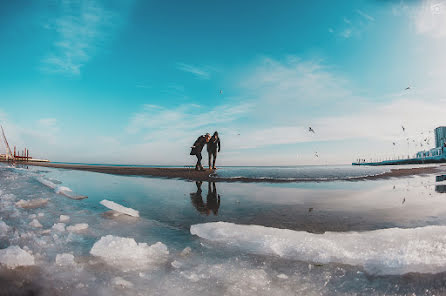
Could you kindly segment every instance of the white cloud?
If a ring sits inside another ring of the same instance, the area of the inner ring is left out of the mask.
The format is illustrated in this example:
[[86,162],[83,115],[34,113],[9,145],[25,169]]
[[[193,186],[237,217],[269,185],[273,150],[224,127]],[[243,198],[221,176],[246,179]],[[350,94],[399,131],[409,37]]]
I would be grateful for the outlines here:
[[375,18],[367,14],[361,10],[359,10],[359,9],[355,11],[361,16],[367,20],[372,22],[375,21]]
[[418,33],[422,34],[426,34],[433,37],[438,38],[446,38],[446,1],[439,1],[425,0],[415,15],[415,22],[416,28]]
[[177,68],[182,71],[190,73],[196,76],[197,78],[206,80],[210,79],[211,75],[210,70],[208,67],[200,67],[188,64],[182,63],[177,63]]
[[53,49],[43,60],[43,64],[42,69],[47,72],[54,73],[60,73],[72,75],[79,75],[83,66],[88,62],[95,53],[100,45],[106,39],[108,32],[116,21],[116,15],[106,9],[94,1],[83,1],[76,3],[68,0],[64,0],[61,4],[62,14],[55,20],[54,25],[50,26],[46,25],[47,28],[55,30],[58,35],[58,39],[53,44]]

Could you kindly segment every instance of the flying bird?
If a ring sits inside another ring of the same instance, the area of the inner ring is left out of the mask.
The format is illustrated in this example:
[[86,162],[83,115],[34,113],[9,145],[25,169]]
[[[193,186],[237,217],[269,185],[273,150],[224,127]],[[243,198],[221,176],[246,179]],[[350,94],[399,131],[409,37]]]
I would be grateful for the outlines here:
[[394,147],[396,144],[394,141],[393,143]]
[[405,131],[405,127],[403,125],[402,127],[403,133]]
[[221,95],[223,92],[221,88],[219,92]]
[[406,200],[405,199],[404,197],[402,203],[403,204],[404,204]]
[[409,85],[408,87],[405,88],[405,90],[410,90],[411,89]]
[[308,131],[314,133],[316,132],[311,128],[313,127],[309,127]]
[[317,152],[315,152],[315,157],[319,158],[317,157],[319,157]]

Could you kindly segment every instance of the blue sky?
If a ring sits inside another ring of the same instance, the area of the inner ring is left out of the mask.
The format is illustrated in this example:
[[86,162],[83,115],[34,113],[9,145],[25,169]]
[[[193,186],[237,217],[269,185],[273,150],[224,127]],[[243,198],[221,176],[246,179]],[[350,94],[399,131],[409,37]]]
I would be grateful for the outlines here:
[[[419,145],[430,129],[446,124],[442,111],[446,105],[442,79],[446,74],[446,1],[337,1],[335,6],[332,1],[223,1],[19,1],[3,1],[0,13],[0,119],[10,142],[21,148],[28,146],[35,157],[49,158],[54,161],[154,164],[188,164],[194,161],[189,155],[189,147],[200,134],[219,130],[223,146],[219,161],[225,165],[281,165],[349,163],[359,157],[374,158],[413,153],[428,147]],[[315,134],[307,133],[310,125],[316,130]]]

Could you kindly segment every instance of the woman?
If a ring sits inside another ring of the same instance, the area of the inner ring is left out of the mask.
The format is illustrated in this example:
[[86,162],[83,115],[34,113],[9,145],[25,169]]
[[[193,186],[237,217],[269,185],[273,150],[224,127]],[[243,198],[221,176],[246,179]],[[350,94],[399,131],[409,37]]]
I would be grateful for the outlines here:
[[215,164],[217,155],[217,151],[220,152],[221,145],[217,130],[215,131],[213,135],[207,143],[208,158],[209,164],[209,169],[211,169],[211,159],[213,155],[213,164],[212,169],[216,170]]
[[201,164],[202,155],[201,154],[203,148],[205,144],[209,142],[210,138],[211,138],[209,133],[205,134],[207,135],[203,135],[197,138],[197,140],[196,140],[191,148],[190,156],[191,155],[196,155],[197,159],[197,163],[195,167],[195,170],[204,170],[203,166]]

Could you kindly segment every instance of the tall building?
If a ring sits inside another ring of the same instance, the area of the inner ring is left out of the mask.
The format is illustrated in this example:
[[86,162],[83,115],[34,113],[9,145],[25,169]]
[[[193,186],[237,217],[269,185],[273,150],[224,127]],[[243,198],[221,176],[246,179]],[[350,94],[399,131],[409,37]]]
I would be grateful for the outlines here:
[[435,141],[437,149],[439,147],[443,147],[446,140],[446,126],[443,126],[435,128]]

